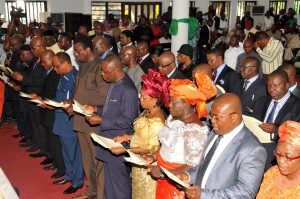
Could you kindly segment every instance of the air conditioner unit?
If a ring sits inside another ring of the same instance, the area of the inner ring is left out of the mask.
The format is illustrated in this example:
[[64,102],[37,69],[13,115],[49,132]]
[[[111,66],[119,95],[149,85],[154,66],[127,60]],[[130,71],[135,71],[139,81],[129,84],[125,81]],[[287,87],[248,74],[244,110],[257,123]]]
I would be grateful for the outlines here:
[[261,6],[255,5],[256,6],[252,6],[252,13],[251,11],[252,16],[263,16],[265,13],[265,6]]

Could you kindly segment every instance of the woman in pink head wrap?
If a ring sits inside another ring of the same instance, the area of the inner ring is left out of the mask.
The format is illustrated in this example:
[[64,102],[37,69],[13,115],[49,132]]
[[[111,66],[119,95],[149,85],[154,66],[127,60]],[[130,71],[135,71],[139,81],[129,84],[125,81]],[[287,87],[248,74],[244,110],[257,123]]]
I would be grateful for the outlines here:
[[[159,130],[165,126],[165,118],[160,105],[169,106],[169,101],[168,88],[170,81],[166,75],[155,71],[151,69],[149,69],[147,74],[142,76],[142,89],[140,95],[140,104],[144,110],[140,116],[134,121],[133,126],[135,133],[132,135],[123,134],[125,135],[117,137],[116,136],[115,141],[120,142],[130,142],[130,151],[136,154],[142,155],[147,154],[155,153],[159,149],[160,145],[158,135]],[[137,165],[133,163],[132,172],[132,198],[135,199],[141,198],[146,199],[155,199],[156,187],[156,181],[152,179],[151,175],[147,171],[147,167]]]

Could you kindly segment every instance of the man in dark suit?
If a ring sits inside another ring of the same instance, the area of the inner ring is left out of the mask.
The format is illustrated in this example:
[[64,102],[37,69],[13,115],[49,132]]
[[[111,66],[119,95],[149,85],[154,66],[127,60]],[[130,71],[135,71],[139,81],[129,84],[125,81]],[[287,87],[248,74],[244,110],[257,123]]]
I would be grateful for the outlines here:
[[220,86],[227,92],[233,92],[234,88],[236,84],[240,79],[239,74],[231,68],[224,63],[224,51],[221,49],[212,49],[212,50],[208,52],[207,57],[208,63],[213,69],[213,80],[215,84]]
[[[50,177],[53,178],[58,178],[62,177],[65,173],[65,166],[62,155],[62,150],[61,143],[57,135],[52,134],[53,124],[54,124],[55,114],[54,110],[46,109],[45,103],[39,106],[43,108],[40,109],[40,121],[43,128],[41,128],[41,133],[45,139],[42,140],[44,144],[46,151],[45,156],[46,154],[46,159],[40,165],[46,165],[52,163],[52,165],[44,167],[44,170],[52,170],[57,169],[57,172]],[[44,69],[47,71],[42,88],[40,93],[32,93],[31,96],[35,99],[41,100],[46,98],[47,99],[52,99],[56,97],[56,92],[60,77],[53,69],[52,63],[52,59],[55,55],[52,50],[45,50],[42,55],[41,60],[43,64]]]
[[147,21],[148,19],[144,16],[143,15],[140,19],[140,25],[139,25],[135,28],[133,32],[134,40],[138,43],[142,41],[144,41],[148,43],[148,45],[151,43],[149,42],[155,39],[155,38],[152,30],[150,26],[148,26]]
[[138,65],[141,67],[145,74],[146,74],[148,73],[148,69],[152,68],[153,69],[155,68],[155,64],[153,62],[149,53],[149,46],[147,42],[143,41],[142,41],[137,44],[137,56],[140,58],[137,61]]
[[[46,70],[42,66],[41,58],[42,54],[46,49],[46,44],[45,40],[41,37],[37,36],[32,39],[30,43],[30,47],[33,54],[35,56],[38,58],[35,63],[31,72],[30,75],[23,75],[20,73],[15,73],[12,77],[16,80],[21,82],[21,86],[26,86],[28,94],[35,93],[40,93],[46,74]],[[41,139],[43,139],[41,134],[40,128],[42,128],[40,124],[39,108],[35,105],[37,104],[28,103],[28,105],[30,120],[31,125],[30,126],[29,132],[32,132],[31,141],[31,148],[26,151],[29,152],[35,152],[40,148],[42,153],[44,149]],[[37,153],[35,154],[31,154],[31,157],[41,157],[45,155],[41,153]]]
[[[98,115],[94,115],[86,118],[88,122],[92,125],[100,124],[100,135],[112,139],[118,136],[121,136],[125,134],[132,134],[133,132],[131,126],[134,120],[138,115],[138,95],[136,87],[127,74],[123,71],[121,62],[117,56],[113,55],[109,55],[103,60],[101,65],[102,77],[106,82],[111,83],[106,99],[106,102],[103,108],[97,107]],[[118,147],[108,150],[102,147],[97,147],[96,157],[104,163],[105,177],[105,187],[107,198],[112,199],[131,199],[131,188],[130,167],[124,163],[124,155],[118,155],[124,152],[124,148],[128,147],[129,143],[125,143],[122,147]]]
[[233,94],[224,94],[214,100],[210,114],[213,130],[209,135],[199,165],[189,170],[189,176],[185,173],[180,175],[181,178],[194,185],[186,189],[186,196],[193,199],[208,198],[233,198],[254,199],[259,189],[264,172],[264,168],[267,154],[258,139],[245,126],[242,119],[242,107],[241,102],[237,96]]
[[206,23],[207,24],[203,26],[200,31],[200,34],[197,46],[198,46],[198,62],[203,63],[207,61],[206,57],[207,55],[207,51],[209,51],[211,47],[210,38],[211,40],[211,32],[210,30],[213,24],[213,20],[212,19],[208,19]]
[[185,75],[176,67],[175,57],[173,53],[169,51],[165,51],[161,56],[159,56],[158,64],[158,68],[159,72],[165,74],[171,79],[187,79]]
[[105,37],[105,38],[109,39],[110,42],[112,47],[113,47],[112,51],[115,53],[119,52],[118,51],[117,45],[113,37],[107,34],[104,34],[105,27],[103,23],[96,21],[94,24],[94,26],[95,34],[91,36],[90,36],[92,40],[96,37],[99,36]]
[[289,81],[288,76],[286,72],[282,70],[276,70],[270,74],[268,78],[267,88],[269,95],[264,97],[260,98],[256,104],[253,112],[253,116],[257,119],[263,122],[259,127],[266,132],[270,134],[270,138],[272,142],[264,144],[265,149],[266,147],[268,157],[266,164],[266,170],[270,167],[275,164],[275,159],[273,153],[276,147],[278,139],[278,127],[286,121],[289,120],[296,121],[300,122],[300,99],[293,95],[289,91]]
[[247,57],[242,63],[240,68],[242,79],[244,79],[239,82],[237,82],[236,86],[233,91],[236,95],[240,97],[242,103],[242,107],[243,115],[253,116],[252,115],[255,104],[258,100],[260,98],[267,95],[266,86],[263,82],[259,76],[259,74],[260,62],[258,58],[254,57]]
[[274,21],[277,25],[279,29],[285,28],[286,23],[289,19],[289,17],[286,13],[286,10],[285,9],[281,9],[279,12],[279,15],[276,15],[274,19]]
[[299,98],[300,98],[300,89],[298,85],[297,86],[296,75],[296,70],[295,66],[289,63],[284,63],[283,65],[278,68],[278,69],[282,69],[282,70],[286,71],[289,77],[289,85],[290,83],[289,91],[293,94]]
[[111,48],[110,41],[104,37],[99,36],[99,37],[94,38],[93,41],[93,45],[94,51],[102,60],[107,56],[111,54],[115,54],[111,51],[110,46]]
[[245,24],[246,21],[249,20],[250,20],[252,25],[254,25],[254,20],[250,15],[250,11],[246,11],[245,15],[246,16],[242,17],[241,24],[243,30],[244,30],[246,25]]

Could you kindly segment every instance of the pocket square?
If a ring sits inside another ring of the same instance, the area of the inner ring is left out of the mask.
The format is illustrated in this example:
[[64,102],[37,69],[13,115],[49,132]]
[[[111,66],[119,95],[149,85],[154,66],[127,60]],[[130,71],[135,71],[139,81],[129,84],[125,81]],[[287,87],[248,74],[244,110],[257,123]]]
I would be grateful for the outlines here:
[[118,101],[117,99],[110,99],[109,102],[114,102],[114,103]]
[[222,78],[219,82],[223,85],[225,82]]

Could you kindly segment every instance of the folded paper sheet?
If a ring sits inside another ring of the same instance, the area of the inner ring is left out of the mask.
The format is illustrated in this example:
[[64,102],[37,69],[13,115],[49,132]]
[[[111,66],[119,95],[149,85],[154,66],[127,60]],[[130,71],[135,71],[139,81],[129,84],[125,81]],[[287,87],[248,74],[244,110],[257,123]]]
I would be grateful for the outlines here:
[[268,143],[272,142],[270,138],[270,134],[262,130],[258,125],[262,124],[262,122],[252,117],[243,115],[242,117],[246,127],[258,138],[261,143]]
[[91,116],[92,114],[92,113],[86,110],[80,103],[75,100],[74,99],[73,109],[74,111],[83,115],[87,116]]
[[43,101],[45,104],[58,108],[66,108],[70,105],[68,104],[63,104],[62,102],[58,102],[51,100],[47,99]]
[[185,183],[172,173],[166,169],[162,167],[160,167],[161,169],[168,177],[169,178],[171,179],[182,186],[188,188],[189,186],[189,185]]
[[101,136],[98,135],[92,132],[91,135],[91,136],[95,142],[96,142],[105,148],[106,148],[110,149],[108,148],[119,147],[124,147],[119,143],[114,141],[114,140]]

